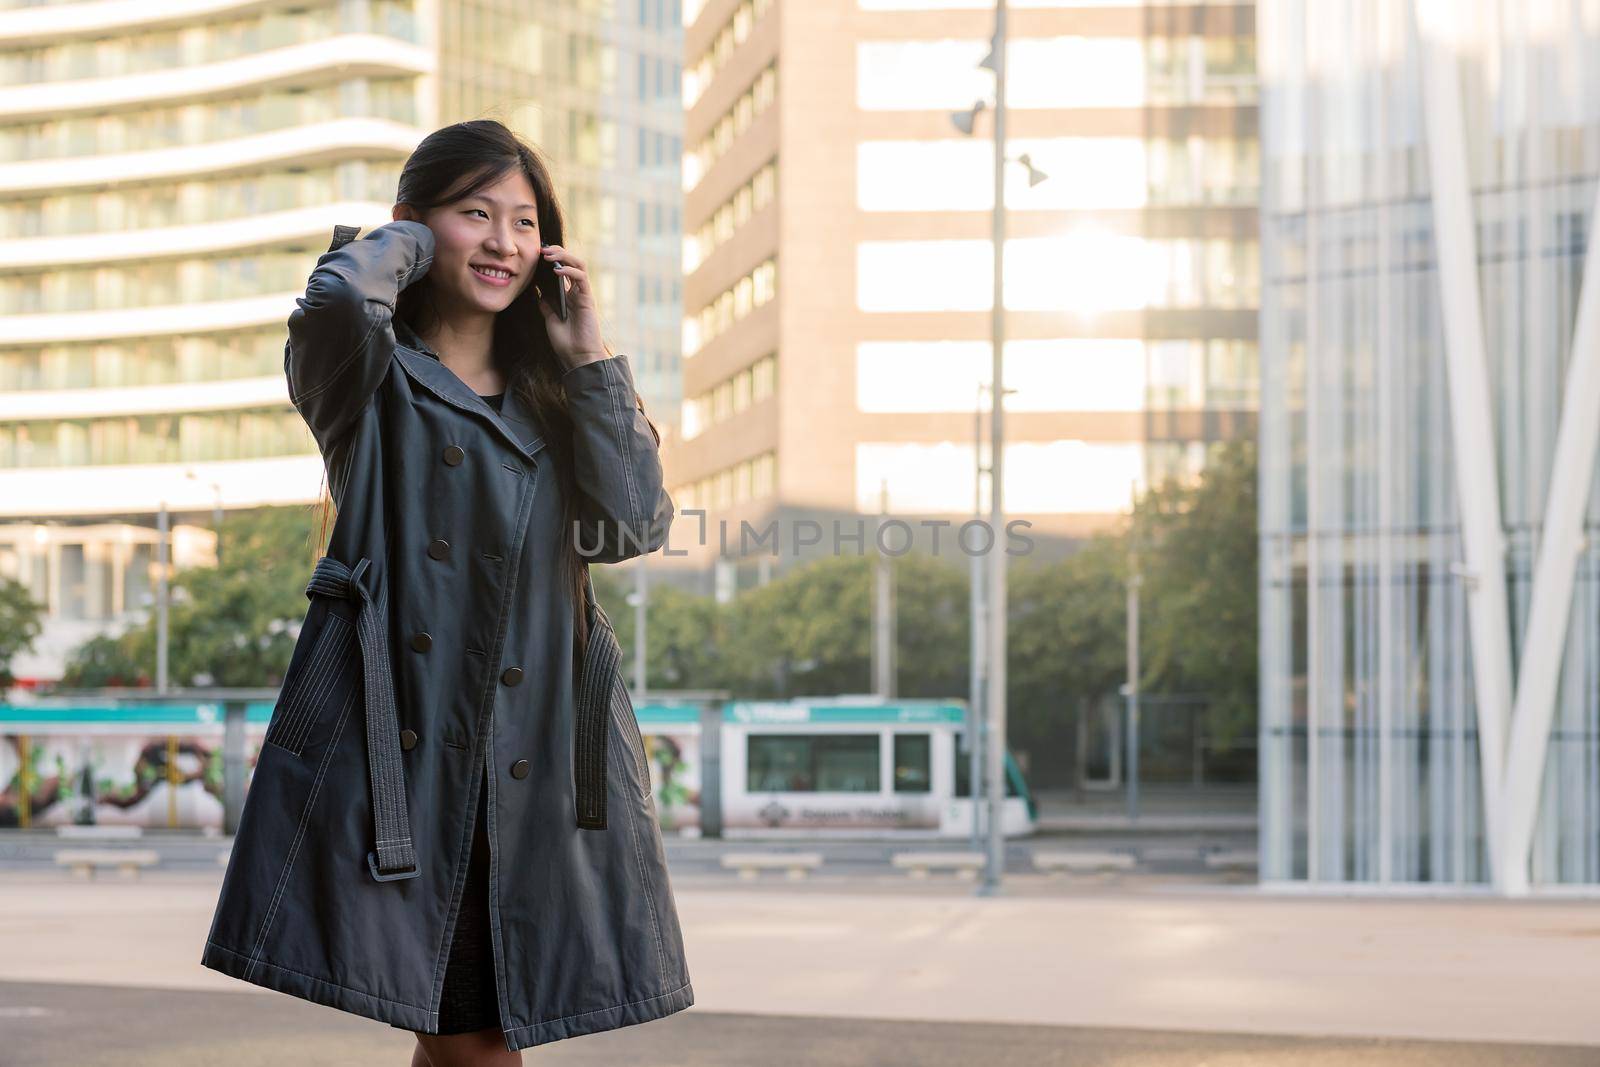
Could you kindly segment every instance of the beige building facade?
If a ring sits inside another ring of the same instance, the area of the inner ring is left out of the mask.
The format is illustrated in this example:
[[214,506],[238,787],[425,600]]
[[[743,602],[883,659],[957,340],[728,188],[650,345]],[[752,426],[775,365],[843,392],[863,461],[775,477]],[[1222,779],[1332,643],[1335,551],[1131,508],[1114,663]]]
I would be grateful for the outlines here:
[[[994,27],[994,6],[955,0],[712,0],[686,13],[685,72],[683,418],[668,451],[669,481],[682,511],[705,509],[705,532],[681,518],[671,542],[697,556],[771,555],[770,544],[741,550],[740,523],[788,532],[798,518],[868,522],[883,507],[896,518],[965,521],[975,510],[974,420],[991,364],[993,113],[985,106],[965,134],[951,118],[993,98],[993,73],[982,65]],[[1036,2],[1009,10],[1007,151],[1047,175],[1034,185],[1022,163],[1007,165],[1006,513],[1030,521],[1034,537],[1069,540],[1117,521],[1137,486],[1201,469],[1209,443],[1255,433],[1258,264],[1256,113],[1253,4],[1087,6]]]

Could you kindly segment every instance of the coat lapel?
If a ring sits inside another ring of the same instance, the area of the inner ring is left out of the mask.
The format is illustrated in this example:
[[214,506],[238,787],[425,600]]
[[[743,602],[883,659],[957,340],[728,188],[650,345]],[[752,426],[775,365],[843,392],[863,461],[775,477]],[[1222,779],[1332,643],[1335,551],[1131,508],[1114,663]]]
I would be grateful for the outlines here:
[[514,390],[508,390],[502,402],[502,411],[498,412],[445,365],[431,349],[401,320],[397,318],[393,322],[397,341],[395,355],[408,374],[421,385],[447,403],[485,419],[506,442],[518,452],[530,458],[544,446],[543,436],[537,421],[520,400]]

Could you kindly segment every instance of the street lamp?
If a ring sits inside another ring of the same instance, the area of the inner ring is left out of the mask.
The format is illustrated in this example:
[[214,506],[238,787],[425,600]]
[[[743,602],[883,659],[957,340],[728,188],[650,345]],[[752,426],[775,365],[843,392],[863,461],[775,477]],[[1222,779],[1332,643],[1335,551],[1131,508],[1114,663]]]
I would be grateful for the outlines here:
[[[1006,750],[1006,555],[1003,547],[1004,517],[1003,485],[1004,451],[1003,397],[1008,390],[1004,389],[1003,358],[1005,336],[1004,253],[1006,227],[1004,184],[1006,162],[1020,162],[1028,171],[1030,188],[1048,177],[1025,155],[1012,159],[1005,155],[1006,83],[1006,0],[997,0],[991,49],[978,66],[994,73],[994,143],[992,243],[993,251],[993,292],[991,312],[992,351],[990,447],[990,523],[994,542],[990,548],[986,600],[987,646],[983,689],[990,727],[984,754],[987,762],[987,794],[989,814],[987,861],[979,895],[991,895],[999,891],[1004,862],[1003,808],[1005,793],[1004,755]],[[951,123],[965,135],[972,135],[979,114],[990,106],[980,99],[969,110],[950,114]],[[973,783],[975,818],[977,782]]]
[[1048,178],[1048,174],[1033,166],[1029,153],[1022,153],[1011,161],[1021,163],[1028,172],[1030,188],[1036,186]]
[[961,133],[968,135],[972,134],[978,114],[986,108],[986,103],[980,99],[967,111],[952,113],[950,117],[952,122]]

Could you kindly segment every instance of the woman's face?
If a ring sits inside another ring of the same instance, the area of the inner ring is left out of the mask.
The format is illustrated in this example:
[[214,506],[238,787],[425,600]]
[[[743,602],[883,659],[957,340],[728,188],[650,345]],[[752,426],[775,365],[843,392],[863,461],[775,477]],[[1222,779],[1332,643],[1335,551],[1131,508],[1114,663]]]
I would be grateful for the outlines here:
[[[393,218],[421,221],[435,233],[435,257],[427,273],[444,316],[494,314],[506,308],[531,284],[540,259],[541,238],[534,192],[524,172],[514,168],[506,177],[468,196],[419,214],[408,204],[395,204]],[[510,273],[490,276],[477,268]]]

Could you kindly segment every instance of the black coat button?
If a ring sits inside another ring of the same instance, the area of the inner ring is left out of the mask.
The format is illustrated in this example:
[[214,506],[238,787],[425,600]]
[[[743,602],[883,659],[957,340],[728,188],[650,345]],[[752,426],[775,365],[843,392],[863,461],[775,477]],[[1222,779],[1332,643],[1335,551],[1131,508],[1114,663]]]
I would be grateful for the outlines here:
[[505,670],[501,677],[501,681],[508,686],[515,686],[520,682],[523,676],[523,670],[517,667],[510,667]]
[[521,779],[527,777],[530,769],[529,761],[525,759],[519,759],[511,766],[511,773],[514,778]]
[[446,464],[452,466],[460,465],[466,455],[464,449],[457,445],[452,444],[445,448],[443,452],[443,459]]
[[418,741],[418,736],[415,731],[408,729],[403,729],[400,734],[401,745],[404,750],[410,750],[414,748]]
[[427,652],[431,647],[432,638],[430,634],[426,632],[418,632],[413,635],[410,642],[413,649],[418,652]]
[[442,539],[435,539],[429,543],[427,551],[429,556],[436,560],[442,560],[447,558],[449,554],[450,546],[446,540]]

